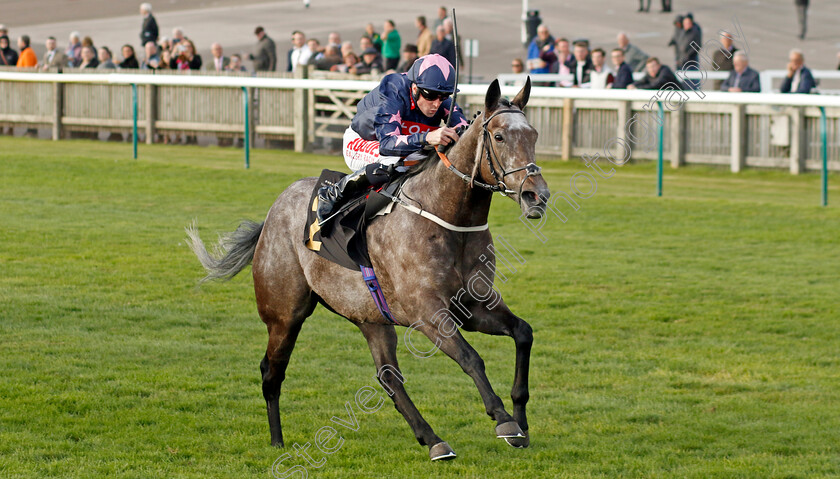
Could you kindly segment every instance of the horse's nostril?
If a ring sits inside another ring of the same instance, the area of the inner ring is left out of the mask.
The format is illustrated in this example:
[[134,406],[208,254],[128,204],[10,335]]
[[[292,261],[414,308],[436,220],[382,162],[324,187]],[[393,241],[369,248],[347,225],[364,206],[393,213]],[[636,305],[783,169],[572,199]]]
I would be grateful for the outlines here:
[[539,202],[537,195],[532,191],[524,191],[522,194],[522,198],[524,202],[530,206],[532,206],[538,204]]

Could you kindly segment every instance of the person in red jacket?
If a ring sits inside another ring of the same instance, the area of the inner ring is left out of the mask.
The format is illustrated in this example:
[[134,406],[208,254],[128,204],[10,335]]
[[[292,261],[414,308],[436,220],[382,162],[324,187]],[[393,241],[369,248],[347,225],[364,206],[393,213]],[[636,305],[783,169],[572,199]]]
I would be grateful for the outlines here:
[[22,35],[18,40],[18,46],[20,50],[20,54],[16,66],[19,68],[29,68],[36,67],[38,63],[37,57],[34,51],[30,46],[30,39],[28,35]]

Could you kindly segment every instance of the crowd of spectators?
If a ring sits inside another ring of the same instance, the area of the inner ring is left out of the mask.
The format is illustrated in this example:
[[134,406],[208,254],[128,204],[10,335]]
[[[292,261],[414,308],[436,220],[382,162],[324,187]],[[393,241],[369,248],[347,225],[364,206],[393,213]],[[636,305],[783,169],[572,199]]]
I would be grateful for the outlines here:
[[[647,54],[632,42],[626,33],[618,32],[614,46],[592,48],[588,39],[554,38],[546,24],[540,24],[528,46],[526,60],[514,59],[511,68],[514,73],[559,73],[572,80],[536,83],[542,85],[602,89],[657,89],[669,83],[688,88],[697,87],[692,81],[681,82],[675,73],[679,70],[698,70],[704,57],[696,46],[703,45],[703,31],[690,12],[676,16],[668,45],[674,48],[673,66]],[[416,58],[431,53],[438,53],[454,64],[462,55],[457,54],[452,22],[444,6],[437,9],[433,24],[424,16],[415,17],[416,32],[399,32],[393,20],[385,20],[379,33],[373,23],[368,23],[357,41],[343,41],[338,32],[331,32],[324,43],[299,31],[292,32],[290,46],[283,60],[278,59],[278,46],[262,26],[255,29],[256,46],[247,59],[251,60],[254,72],[284,71],[295,72],[305,66],[318,70],[355,74],[382,74],[407,71]],[[97,47],[91,37],[72,31],[65,49],[59,47],[54,36],[45,40],[46,53],[38,60],[27,35],[19,35],[14,45],[5,27],[0,24],[0,66],[48,69],[79,68],[84,69],[207,70],[219,72],[247,72],[242,54],[226,55],[220,42],[210,45],[211,57],[204,61],[193,43],[181,27],[175,27],[170,37],[162,36],[150,3],[142,3],[139,10],[142,18],[139,56],[130,42],[113,52],[106,46]],[[721,34],[711,60],[715,70],[730,72],[729,79],[713,81],[713,88],[725,91],[759,92],[758,72],[749,67],[748,55],[736,49],[730,36]],[[809,93],[817,86],[800,50],[792,50],[789,57],[788,74],[781,88],[782,92]],[[650,0],[640,2],[639,11],[649,11]],[[670,11],[670,2],[663,2],[661,11]],[[632,73],[643,73],[644,77],[634,82]]]
[[432,53],[439,53],[454,64],[457,56],[453,34],[453,24],[447,16],[446,7],[439,7],[433,29],[428,26],[428,19],[424,16],[419,16],[415,19],[416,39],[411,43],[404,40],[409,34],[399,32],[394,21],[389,19],[384,22],[380,34],[372,23],[367,24],[357,44],[350,40],[342,41],[338,32],[329,33],[326,43],[322,44],[318,39],[312,38],[307,39],[304,32],[296,31],[292,33],[292,47],[286,54],[286,72],[295,72],[303,66],[312,66],[317,70],[357,74],[369,74],[378,75],[396,72],[402,73],[407,71],[418,57]]
[[[658,58],[650,56],[631,42],[629,36],[623,32],[618,33],[615,46],[610,49],[591,48],[589,40],[583,38],[571,40],[565,37],[554,38],[545,24],[540,24],[528,45],[526,61],[516,57],[511,63],[512,73],[546,74],[550,73],[563,75],[571,80],[545,82],[537,81],[538,85],[547,86],[601,89],[659,89],[667,85],[685,89],[696,89],[699,85],[697,81],[677,76],[676,71],[711,70],[730,73],[726,80],[715,80],[711,86],[716,90],[730,92],[761,92],[759,73],[750,67],[748,56],[734,46],[732,38],[727,34],[721,34],[718,40],[711,42],[716,48],[711,55],[704,48],[703,35],[701,26],[695,22],[692,12],[675,16],[674,28],[668,45],[674,48],[674,67],[667,65]],[[805,64],[802,50],[794,49],[790,51],[786,77],[779,90],[783,93],[812,93],[818,84]],[[650,1],[640,3],[639,12],[649,11]],[[633,72],[644,73],[643,78],[633,81]],[[670,3],[663,3],[663,11],[670,11]],[[606,64],[608,50],[611,65]]]
[[[399,32],[394,21],[389,19],[383,23],[379,32],[372,23],[367,24],[357,42],[342,40],[338,32],[330,32],[325,43],[316,38],[308,38],[304,32],[295,30],[291,35],[291,44],[283,60],[278,58],[278,46],[261,25],[255,28],[256,46],[247,59],[252,61],[254,72],[286,71],[295,72],[305,65],[318,70],[357,74],[381,74],[407,71],[416,58],[431,53],[439,53],[454,63],[456,59],[453,25],[447,16],[447,9],[441,5],[430,28],[426,16],[418,16],[415,20],[416,32]],[[195,45],[181,27],[175,27],[170,37],[162,36],[150,3],[142,3],[139,9],[142,20],[140,34],[140,49],[136,51],[132,43],[127,43],[114,52],[108,47],[95,45],[93,39],[74,31],[69,35],[67,48],[59,48],[56,38],[50,37],[45,41],[46,52],[39,61],[30,45],[28,35],[18,37],[17,48],[12,43],[4,26],[0,25],[0,66],[62,70],[69,68],[90,69],[197,70],[203,69],[219,72],[243,72],[247,70],[241,54],[226,56],[221,43],[213,43],[210,47],[212,58],[205,60],[198,53]]]

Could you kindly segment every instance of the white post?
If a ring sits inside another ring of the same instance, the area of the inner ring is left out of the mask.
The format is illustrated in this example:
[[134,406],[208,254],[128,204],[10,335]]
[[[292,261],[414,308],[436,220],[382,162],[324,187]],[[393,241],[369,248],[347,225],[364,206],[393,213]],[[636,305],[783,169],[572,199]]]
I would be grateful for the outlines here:
[[521,41],[524,45],[528,41],[526,24],[528,8],[528,0],[522,0],[522,14],[521,37]]

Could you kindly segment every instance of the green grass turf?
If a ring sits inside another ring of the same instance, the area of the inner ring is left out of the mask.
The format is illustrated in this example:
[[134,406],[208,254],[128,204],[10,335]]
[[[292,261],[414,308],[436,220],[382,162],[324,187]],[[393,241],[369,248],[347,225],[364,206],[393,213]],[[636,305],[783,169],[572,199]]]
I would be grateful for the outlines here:
[[[665,198],[655,198],[653,164],[625,165],[599,187],[564,224],[551,217],[544,226],[544,245],[519,221],[515,203],[497,197],[491,216],[492,232],[503,235],[527,260],[506,284],[499,285],[512,309],[534,328],[529,415],[533,446],[517,451],[496,438],[472,381],[448,358],[415,359],[401,343],[399,353],[408,391],[430,424],[460,455],[454,462],[432,464],[390,402],[373,414],[356,411],[358,431],[340,430],[345,444],[318,469],[307,465],[309,477],[757,477],[837,477],[840,473],[840,248],[840,177],[831,176],[833,207],[819,208],[819,176],[751,170],[736,174],[713,168],[692,167],[665,171]],[[268,335],[256,312],[249,269],[229,283],[195,286],[203,271],[185,244],[183,228],[195,218],[206,241],[235,228],[241,218],[262,219],[276,195],[297,178],[344,165],[339,158],[274,151],[254,151],[251,170],[242,169],[242,150],[141,145],[139,162],[130,158],[130,145],[80,141],[53,142],[0,137],[0,306],[0,477],[271,477],[272,463],[295,444],[314,443],[315,432],[339,416],[361,386],[374,384],[372,361],[363,338],[353,325],[319,308],[303,327],[280,399],[287,449],[271,449],[258,369]],[[511,339],[466,335],[483,357],[496,392],[510,405],[514,347]],[[565,189],[581,162],[542,162],[551,190]],[[278,471],[305,461],[293,456]],[[312,458],[325,457],[311,446]]]

